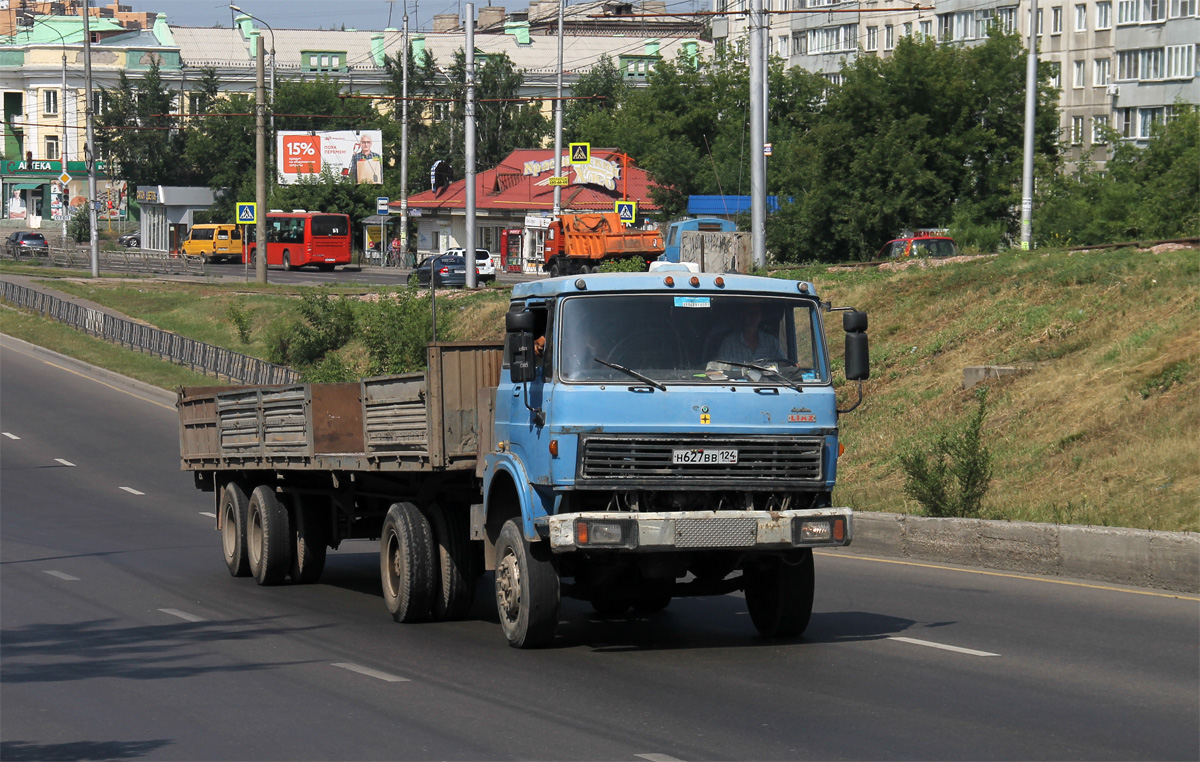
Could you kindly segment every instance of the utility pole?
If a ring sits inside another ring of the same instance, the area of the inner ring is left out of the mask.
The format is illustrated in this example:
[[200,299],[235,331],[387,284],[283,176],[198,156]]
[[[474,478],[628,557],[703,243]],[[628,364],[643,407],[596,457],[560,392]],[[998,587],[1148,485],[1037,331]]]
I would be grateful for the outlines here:
[[764,77],[762,29],[762,0],[751,0],[749,23],[750,62],[749,77],[751,165],[751,212],[752,258],[755,267],[762,268],[766,267],[765,234],[765,210],[766,204],[765,181],[765,124]]
[[1038,13],[1037,0],[1032,0],[1029,21],[1029,37],[1027,61],[1024,136],[1024,147],[1022,191],[1021,232],[1021,249],[1028,251],[1033,247],[1032,234],[1033,178],[1035,124],[1037,93],[1037,79]]
[[[476,261],[476,169],[475,94],[474,90],[475,76],[474,35],[474,3],[465,3],[466,54],[465,145],[465,220],[466,230],[464,251],[466,288],[473,289],[477,287]],[[431,282],[434,275],[431,270]]]
[[265,63],[264,40],[260,33],[256,39],[256,99],[255,103],[256,123],[256,236],[256,282],[263,284],[268,283],[267,272],[266,179],[265,120]]
[[[555,125],[554,160],[554,174],[556,178],[562,176],[562,165],[563,101],[564,30],[564,18],[565,0],[559,0],[557,38],[557,96],[554,107]],[[561,186],[555,185],[553,189],[553,216],[557,218],[561,213]]]
[[403,20],[402,80],[401,131],[401,162],[400,166],[401,176],[400,202],[401,208],[401,234],[400,234],[402,258],[406,259],[408,250],[408,231],[409,221],[407,188],[408,174],[408,146],[409,136],[408,113],[408,92],[409,58],[410,50],[408,34],[408,20],[407,9],[405,6]]
[[90,237],[91,277],[99,278],[97,197],[96,160],[91,63],[90,28],[90,0],[84,4],[84,13],[83,24],[84,38],[86,118],[86,142],[85,157],[88,173],[88,198]]

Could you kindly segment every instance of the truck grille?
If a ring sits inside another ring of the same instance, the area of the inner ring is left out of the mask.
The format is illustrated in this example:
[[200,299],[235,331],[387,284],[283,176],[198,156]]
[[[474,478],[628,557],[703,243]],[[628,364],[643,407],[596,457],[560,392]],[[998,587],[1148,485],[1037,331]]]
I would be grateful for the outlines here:
[[[608,485],[667,486],[675,488],[709,488],[715,485],[732,486],[740,482],[758,485],[808,485],[823,482],[822,457],[824,438],[819,436],[791,437],[734,437],[722,436],[680,439],[663,437],[587,436],[582,441],[577,480],[581,485]],[[693,448],[716,449],[737,449],[739,462],[732,464],[672,464],[672,450]]]

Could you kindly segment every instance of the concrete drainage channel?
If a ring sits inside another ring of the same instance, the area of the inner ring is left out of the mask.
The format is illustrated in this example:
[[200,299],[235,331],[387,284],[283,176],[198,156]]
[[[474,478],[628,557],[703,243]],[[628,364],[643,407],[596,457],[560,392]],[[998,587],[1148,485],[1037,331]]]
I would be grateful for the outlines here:
[[1118,528],[910,516],[902,514],[861,512],[854,513],[853,544],[841,552],[972,566],[1030,574],[1066,577],[1192,593],[1200,593],[1200,534]]

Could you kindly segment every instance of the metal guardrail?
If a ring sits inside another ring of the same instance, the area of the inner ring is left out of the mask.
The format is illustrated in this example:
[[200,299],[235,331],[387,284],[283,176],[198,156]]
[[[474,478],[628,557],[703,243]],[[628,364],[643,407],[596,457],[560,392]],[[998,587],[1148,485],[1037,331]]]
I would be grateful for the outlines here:
[[111,315],[29,288],[5,281],[0,283],[0,300],[66,324],[95,337],[176,363],[219,379],[223,377],[232,382],[256,385],[277,385],[297,382],[301,376],[294,370],[226,349]]
[[[115,251],[99,251],[98,256],[100,269],[107,272],[117,271],[177,275],[205,275],[205,265],[198,259],[132,248]],[[61,247],[52,245],[47,253],[14,256],[6,251],[0,251],[0,257],[12,261],[34,263],[47,266],[89,270],[91,266],[90,249],[85,247]]]

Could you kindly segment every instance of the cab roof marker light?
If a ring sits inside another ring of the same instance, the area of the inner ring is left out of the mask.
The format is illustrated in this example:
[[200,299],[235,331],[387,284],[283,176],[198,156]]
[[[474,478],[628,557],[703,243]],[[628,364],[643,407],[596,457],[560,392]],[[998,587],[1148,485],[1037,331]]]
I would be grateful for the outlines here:
[[725,280],[719,276],[715,278],[714,283],[718,288],[723,288],[725,285]]
[[674,287],[674,280],[672,276],[667,276],[664,280],[664,284],[669,287]]
[[798,282],[798,290],[802,293],[808,293],[809,289],[808,284],[804,282]]
[[575,281],[574,286],[579,290],[586,290],[587,288],[586,283],[584,279],[580,278]]
[[689,281],[690,285],[694,287],[699,287],[700,281],[698,277],[692,276]]

